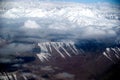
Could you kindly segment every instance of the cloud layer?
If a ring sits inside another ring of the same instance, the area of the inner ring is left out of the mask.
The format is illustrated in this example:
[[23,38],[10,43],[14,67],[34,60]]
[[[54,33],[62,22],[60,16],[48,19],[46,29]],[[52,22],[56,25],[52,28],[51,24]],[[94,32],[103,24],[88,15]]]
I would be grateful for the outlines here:
[[[0,2],[1,6],[0,7],[0,17],[2,20],[1,25],[2,23],[2,32],[8,32],[12,31],[15,33],[11,33],[15,35],[20,33],[16,33],[21,31],[24,32],[19,35],[22,35],[35,36],[47,38],[53,38],[53,36],[49,36],[52,34],[64,34],[64,37],[68,38],[72,37],[70,38],[96,38],[113,37],[118,35],[119,36],[116,32],[116,29],[119,28],[119,22],[120,17],[119,6],[105,3],[89,4],[74,3],[54,2],[47,2],[31,1],[27,3],[26,3],[23,1],[20,2]],[[13,26],[15,27],[10,27],[9,25]],[[60,37],[55,35],[54,37],[55,37]],[[6,25],[8,26],[3,26]]]

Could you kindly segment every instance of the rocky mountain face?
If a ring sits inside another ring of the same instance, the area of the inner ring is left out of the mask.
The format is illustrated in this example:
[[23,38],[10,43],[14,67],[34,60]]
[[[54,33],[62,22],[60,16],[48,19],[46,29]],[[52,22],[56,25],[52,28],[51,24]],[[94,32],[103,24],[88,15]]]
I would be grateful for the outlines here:
[[[13,43],[7,47],[9,49],[7,50],[14,48],[17,50],[18,49],[21,47],[23,47],[23,48],[24,52],[17,51],[15,55],[11,55],[11,59],[10,60],[10,55],[8,58],[4,56],[0,58],[4,60],[3,64],[1,61],[0,64],[4,65],[5,68],[2,67],[4,74],[2,72],[1,74],[4,79],[6,74],[7,75],[9,76],[7,77],[12,79],[10,80],[14,80],[15,77],[16,79],[17,80],[21,80],[19,79],[26,80],[32,79],[37,80],[42,79],[53,80],[57,80],[61,79],[66,80],[80,80],[78,79],[85,80],[89,80],[96,79],[94,80],[100,79],[100,76],[105,72],[113,65],[118,63],[120,58],[120,48],[118,42],[110,45],[104,44],[103,42],[87,40],[85,41],[79,41],[79,44],[75,42],[71,41],[62,41],[52,42],[48,41],[46,42],[30,43],[26,43],[24,42],[25,45],[22,44],[24,43],[19,42],[19,45],[17,41],[17,43],[18,45],[13,44]],[[8,71],[13,72],[9,74],[10,73]],[[25,47],[28,49],[24,49]],[[9,68],[7,67],[5,66],[9,66]],[[16,73],[14,72],[15,70],[16,72]],[[3,49],[4,51],[4,46]]]
[[35,48],[33,48],[33,52],[38,54],[36,55],[39,57],[40,61],[44,62],[45,61],[51,61],[48,59],[54,58],[52,57],[58,56],[65,59],[67,57],[71,57],[77,55],[81,55],[79,54],[86,55],[87,53],[90,54],[94,55],[98,54],[103,55],[107,58],[111,60],[113,63],[115,58],[115,61],[120,59],[120,49],[118,45],[116,45],[116,48],[114,44],[108,45],[101,42],[89,41],[91,42],[87,41],[81,42],[78,44],[74,43],[76,42],[69,41],[65,41],[67,42],[49,42],[37,43],[35,46]]
[[80,3],[56,2],[49,0],[35,0],[0,0],[0,80],[100,80],[104,73],[109,72],[108,70],[114,65],[119,67],[120,55],[120,29],[119,25],[120,21],[120,6],[116,4],[102,3],[96,3],[88,4]]

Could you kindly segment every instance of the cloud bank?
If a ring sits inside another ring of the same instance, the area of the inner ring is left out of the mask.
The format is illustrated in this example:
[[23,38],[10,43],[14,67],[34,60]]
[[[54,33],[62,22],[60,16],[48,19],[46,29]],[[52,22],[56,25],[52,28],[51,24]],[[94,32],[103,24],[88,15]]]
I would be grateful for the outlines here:
[[[75,3],[55,2],[44,2],[34,1],[30,1],[27,3],[26,3],[23,1],[20,2],[0,2],[1,6],[0,7],[0,17],[2,21],[1,23],[2,27],[2,29],[1,29],[3,33],[7,31],[8,33],[6,34],[11,34],[10,32],[12,31],[15,33],[12,33],[12,34],[17,35],[21,35],[26,36],[24,35],[40,38],[49,39],[57,37],[56,38],[62,37],[60,36],[55,36],[59,34],[64,35],[64,38],[73,39],[79,38],[81,39],[94,38],[96,39],[108,37],[112,37],[119,36],[116,31],[119,27],[120,18],[119,5],[114,5],[105,3],[89,4]],[[24,32],[20,34],[18,32]],[[1,35],[3,35],[2,32]],[[11,25],[12,27],[9,26]],[[54,37],[53,35],[54,33]]]

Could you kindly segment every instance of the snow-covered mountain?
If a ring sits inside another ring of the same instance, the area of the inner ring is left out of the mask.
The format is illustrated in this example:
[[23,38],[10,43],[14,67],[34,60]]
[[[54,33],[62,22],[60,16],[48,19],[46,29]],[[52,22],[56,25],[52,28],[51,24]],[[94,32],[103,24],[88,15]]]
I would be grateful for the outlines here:
[[[117,42],[119,42],[119,28],[120,16],[119,5],[115,5],[107,3],[98,3],[94,4],[94,3],[90,4],[76,3],[56,2],[47,2],[36,0],[33,1],[29,0],[29,2],[27,1],[18,1],[20,2],[14,1],[0,1],[0,16],[2,28],[0,26],[0,33],[1,37],[3,37],[9,34],[10,38],[13,42],[16,41],[23,41],[27,42],[28,41],[32,42],[36,42],[38,43],[35,49],[40,49],[37,51],[37,55],[42,62],[47,61],[56,55],[63,58],[70,57],[72,57],[72,55],[79,55],[79,54],[84,52],[84,50],[80,48],[76,48],[75,44],[76,43],[67,41],[65,42],[56,42],[56,41],[69,40],[75,41],[81,39],[96,39],[99,43],[99,39],[104,41],[106,42],[107,41],[103,39],[107,39],[111,40],[107,42],[113,41],[112,40],[112,38],[116,39]],[[113,57],[118,58],[119,56],[119,48],[106,48],[106,49],[103,53],[107,58],[113,61]],[[102,50],[104,49],[100,47],[102,45],[102,47],[106,47],[106,45],[107,44],[100,43],[99,45],[93,41],[92,40],[93,44],[89,44],[94,46],[89,49],[97,49],[94,47],[98,47]],[[92,46],[87,45],[87,46],[83,44],[83,46],[87,48],[84,49],[88,50],[86,49]],[[48,42],[52,40],[56,40],[55,42]],[[17,48],[16,45],[15,47],[13,43],[13,47]],[[41,40],[45,41],[47,42],[41,42]],[[0,40],[0,43],[2,43],[2,40]],[[12,49],[11,47],[10,50]]]
[[77,24],[82,26],[87,25],[97,25],[102,26],[106,25],[106,24],[110,26],[117,23],[120,18],[119,6],[115,5],[105,4],[96,3],[98,4],[87,4],[71,3],[49,2],[31,1],[26,3],[23,1],[19,2],[1,2],[0,11],[1,14],[0,15],[1,18],[10,18],[14,19],[19,18],[40,18],[44,19],[48,18],[53,19],[57,19],[62,20],[60,19],[65,19],[73,23],[77,23]]
[[116,47],[114,48],[106,48],[105,52],[103,52],[103,55],[107,57],[107,58],[113,62],[115,62],[119,60],[120,60],[120,48]]
[[[88,50],[81,49],[83,48],[81,47],[78,49],[75,44],[75,43],[71,41],[69,42],[44,42],[36,44],[35,48],[33,49],[36,49],[37,52],[36,53],[38,54],[36,54],[40,60],[40,61],[44,62],[49,61],[54,58],[54,60],[56,56],[57,57],[65,59],[68,57],[72,58],[72,57],[76,55],[80,56],[81,54],[84,55],[84,53],[88,53],[92,54],[92,53],[94,54],[95,53],[96,55],[96,51],[98,51],[97,54],[98,52],[101,56],[103,53],[103,55],[114,63],[116,63],[120,58],[120,48],[118,47],[113,48],[109,48],[109,47],[105,49],[103,47],[103,50],[101,45],[101,50],[102,48],[103,52],[99,50],[100,47],[98,43],[99,48],[97,48],[93,47],[94,51],[94,52],[92,50],[92,52],[89,50],[91,48],[87,46],[85,47],[89,49]],[[39,52],[37,49],[40,49]],[[94,46],[96,45],[91,45]],[[97,43],[96,44],[97,46]]]
[[[95,80],[100,79],[101,75],[113,65],[113,63],[117,63],[120,59],[120,10],[119,12],[120,6],[116,5],[107,3],[85,3],[63,2],[47,0],[0,0],[0,58],[0,77],[6,77],[7,74],[4,76],[1,75],[1,71],[10,71],[11,76],[15,79],[13,75],[14,71],[18,78],[21,78],[17,80],[35,79],[36,80],[42,79],[47,80],[55,80],[59,79],[72,80]],[[65,72],[74,73],[72,75]],[[7,79],[12,79],[11,77]]]
[[[19,36],[20,34],[17,32],[22,32],[21,35],[35,36],[39,36],[40,38],[43,34],[43,36],[49,36],[49,34],[54,34],[58,33],[59,34],[63,34],[63,33],[72,35],[74,35],[69,37],[78,38],[95,38],[112,37],[117,36],[117,34],[116,32],[119,27],[120,12],[119,11],[119,5],[115,5],[107,3],[99,3],[93,4],[95,3],[90,4],[80,3],[74,3],[56,2],[32,1],[30,0],[29,2],[21,1],[17,2],[16,0],[15,2],[9,1],[4,1],[0,2],[0,16],[1,20],[0,24],[4,27],[1,29],[1,33],[2,35],[7,34],[9,34],[13,36],[18,34]],[[11,24],[12,28],[9,27]],[[38,35],[38,34],[42,34],[42,35]]]
[[77,55],[81,53],[83,51],[80,52],[78,51],[74,44],[74,42],[44,42],[42,43],[38,43],[37,47],[38,45],[37,49],[41,48],[39,49],[41,49],[39,54],[37,51],[37,55],[42,62],[47,61],[49,61],[49,59],[54,57],[56,55],[65,59],[67,57],[72,57],[73,55]]

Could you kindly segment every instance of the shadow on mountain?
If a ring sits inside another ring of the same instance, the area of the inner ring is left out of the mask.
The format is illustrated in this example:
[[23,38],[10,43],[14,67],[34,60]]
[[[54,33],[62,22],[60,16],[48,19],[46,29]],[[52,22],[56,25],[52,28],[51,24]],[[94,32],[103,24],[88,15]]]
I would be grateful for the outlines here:
[[116,64],[115,64],[111,67],[109,68],[111,69],[109,69],[103,74],[99,77],[99,80],[119,80],[120,78],[120,61]]

